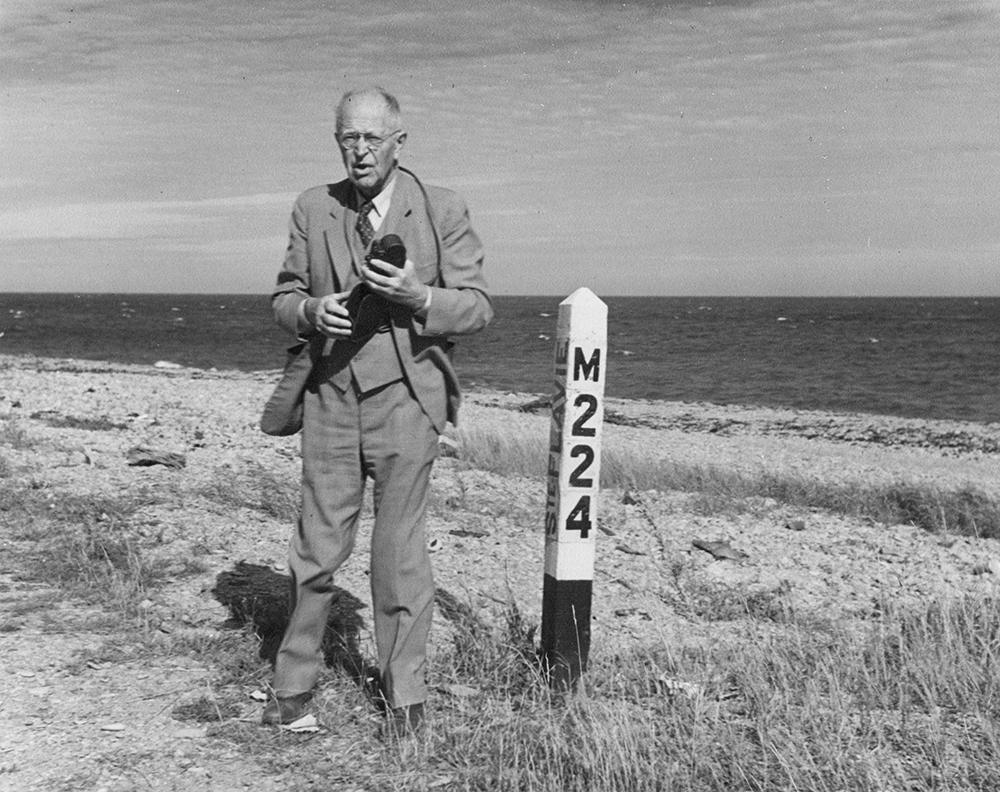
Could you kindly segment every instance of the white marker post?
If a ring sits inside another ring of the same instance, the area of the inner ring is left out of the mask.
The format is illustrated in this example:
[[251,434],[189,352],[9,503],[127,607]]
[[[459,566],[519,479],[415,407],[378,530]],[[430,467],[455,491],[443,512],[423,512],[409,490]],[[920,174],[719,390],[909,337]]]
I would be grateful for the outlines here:
[[559,304],[555,352],[555,392],[553,396],[546,507],[546,545],[543,593],[541,647],[553,689],[571,690],[586,668],[590,645],[590,628],[603,418],[604,379],[606,372],[607,305],[586,288],[580,288]]

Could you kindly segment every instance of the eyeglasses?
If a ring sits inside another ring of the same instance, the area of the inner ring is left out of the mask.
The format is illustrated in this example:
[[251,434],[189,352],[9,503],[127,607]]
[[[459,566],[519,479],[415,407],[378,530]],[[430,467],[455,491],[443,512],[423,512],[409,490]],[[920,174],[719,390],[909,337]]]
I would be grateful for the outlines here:
[[402,132],[402,130],[397,130],[384,137],[380,137],[369,133],[362,134],[351,132],[346,133],[337,137],[338,143],[343,150],[349,152],[355,150],[359,143],[362,143],[363,150],[372,152],[378,150],[394,136]]

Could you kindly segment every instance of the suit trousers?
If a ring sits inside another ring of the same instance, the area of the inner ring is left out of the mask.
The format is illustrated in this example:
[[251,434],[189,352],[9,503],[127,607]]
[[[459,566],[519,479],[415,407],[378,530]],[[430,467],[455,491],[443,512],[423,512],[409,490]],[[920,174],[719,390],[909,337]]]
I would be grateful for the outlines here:
[[372,531],[370,576],[376,640],[383,690],[389,705],[396,708],[425,701],[425,674],[428,636],[434,603],[434,584],[425,531],[425,516],[431,469],[437,454],[438,434],[403,379],[362,395],[354,387],[343,392],[328,381],[305,393],[304,403],[302,507],[298,527],[291,540],[290,561],[293,589],[293,612],[276,659],[274,686],[276,696],[286,696],[312,690],[323,667],[321,644],[332,600],[334,573],[352,552],[367,477],[373,480],[374,527]]

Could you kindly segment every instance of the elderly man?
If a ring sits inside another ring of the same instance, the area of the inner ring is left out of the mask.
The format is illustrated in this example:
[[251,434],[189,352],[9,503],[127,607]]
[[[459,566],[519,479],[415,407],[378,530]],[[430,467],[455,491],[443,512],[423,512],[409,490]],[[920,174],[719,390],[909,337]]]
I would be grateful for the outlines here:
[[[337,108],[336,133],[348,179],[310,189],[299,197],[292,212],[289,245],[271,302],[278,323],[308,342],[314,365],[303,401],[301,517],[289,551],[295,605],[276,660],[272,697],[262,714],[264,724],[288,723],[304,715],[322,666],[321,642],[333,593],[333,574],[352,552],[366,478],[372,478],[375,520],[371,539],[371,587],[382,690],[388,706],[387,732],[403,736],[419,730],[424,720],[426,647],[434,600],[434,586],[425,533],[427,493],[439,436],[448,420],[455,421],[459,395],[457,380],[448,358],[449,336],[479,332],[493,316],[482,272],[483,250],[461,197],[446,189],[424,185],[397,163],[407,139],[397,99],[379,87],[345,93]],[[396,235],[406,251],[394,262],[376,243]]]

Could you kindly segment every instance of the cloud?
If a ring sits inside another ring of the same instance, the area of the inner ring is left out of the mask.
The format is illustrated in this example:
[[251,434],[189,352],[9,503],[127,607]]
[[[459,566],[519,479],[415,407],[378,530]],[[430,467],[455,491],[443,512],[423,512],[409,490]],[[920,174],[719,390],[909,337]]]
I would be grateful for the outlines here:
[[132,201],[52,205],[0,212],[0,239],[130,239],[160,236],[173,229],[182,230],[235,209],[253,210],[258,207],[277,212],[276,206],[289,207],[296,196],[290,192],[194,200],[170,201]]

